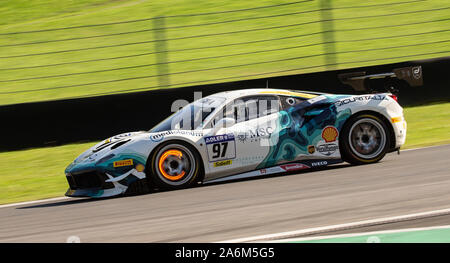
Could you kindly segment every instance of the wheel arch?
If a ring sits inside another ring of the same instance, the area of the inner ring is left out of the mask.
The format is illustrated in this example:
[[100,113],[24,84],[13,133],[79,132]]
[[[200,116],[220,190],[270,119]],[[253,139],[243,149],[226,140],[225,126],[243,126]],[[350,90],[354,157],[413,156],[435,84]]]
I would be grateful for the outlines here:
[[200,174],[198,180],[199,181],[203,181],[205,174],[205,169],[203,160],[201,155],[200,152],[195,145],[191,143],[184,140],[176,139],[169,139],[171,140],[164,141],[155,146],[148,155],[146,163],[146,169],[147,173],[151,172],[151,159],[158,149],[162,146],[168,144],[174,143],[181,144],[187,147],[195,152],[199,158],[200,170]]
[[395,149],[396,141],[394,129],[391,122],[389,120],[385,115],[377,111],[373,110],[362,110],[354,113],[348,118],[347,119],[342,126],[342,128],[353,118],[356,116],[366,114],[371,114],[379,118],[383,121],[385,125],[388,129],[389,137],[389,143],[390,143],[388,152],[392,151]]

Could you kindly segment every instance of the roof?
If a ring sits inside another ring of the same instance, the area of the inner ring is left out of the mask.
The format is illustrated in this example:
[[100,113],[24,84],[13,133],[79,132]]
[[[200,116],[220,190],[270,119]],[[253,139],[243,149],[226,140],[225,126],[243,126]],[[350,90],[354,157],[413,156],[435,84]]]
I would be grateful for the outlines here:
[[243,96],[254,95],[282,95],[302,98],[306,99],[310,99],[318,96],[322,94],[322,93],[311,92],[307,91],[286,90],[280,89],[241,89],[243,90],[226,91],[210,95],[210,96],[223,97],[227,98],[227,100],[232,100]]

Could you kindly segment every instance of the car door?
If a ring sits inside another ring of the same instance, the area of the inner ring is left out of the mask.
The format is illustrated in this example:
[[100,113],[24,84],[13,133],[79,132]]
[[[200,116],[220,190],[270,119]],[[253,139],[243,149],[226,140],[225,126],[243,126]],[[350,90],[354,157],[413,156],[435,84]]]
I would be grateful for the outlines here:
[[232,102],[224,107],[222,111],[218,113],[213,123],[219,123],[221,118],[229,118],[233,119],[235,123],[230,127],[223,127],[217,130],[213,136],[206,137],[205,140],[211,174],[215,178],[227,175],[244,172],[255,169],[268,154],[273,140],[272,136],[277,127],[279,109],[281,104],[277,96],[265,95],[260,96],[246,96]]

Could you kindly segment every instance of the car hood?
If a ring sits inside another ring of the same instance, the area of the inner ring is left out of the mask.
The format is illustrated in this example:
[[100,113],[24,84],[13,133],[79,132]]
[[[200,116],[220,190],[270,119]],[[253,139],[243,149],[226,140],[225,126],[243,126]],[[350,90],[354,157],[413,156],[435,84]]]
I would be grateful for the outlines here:
[[128,143],[147,132],[141,131],[139,132],[132,132],[124,133],[117,135],[111,137],[98,143],[87,150],[80,155],[72,162],[66,170],[67,170],[76,165],[79,166],[84,164],[89,165],[93,163],[97,163],[101,161],[111,155],[115,149],[116,149],[120,146],[128,144]]

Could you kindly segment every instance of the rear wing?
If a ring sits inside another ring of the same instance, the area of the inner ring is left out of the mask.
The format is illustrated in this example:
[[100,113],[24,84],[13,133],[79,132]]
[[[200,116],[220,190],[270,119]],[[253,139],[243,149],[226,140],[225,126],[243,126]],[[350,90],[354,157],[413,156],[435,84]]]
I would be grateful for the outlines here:
[[369,89],[367,80],[374,79],[390,79],[394,78],[406,81],[411,87],[422,86],[423,82],[422,66],[413,66],[411,67],[398,68],[391,71],[393,72],[382,73],[376,74],[366,75],[366,72],[356,72],[340,74],[338,76],[339,80],[344,84],[350,85],[355,91],[368,91]]

